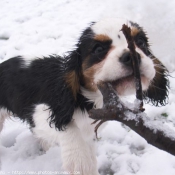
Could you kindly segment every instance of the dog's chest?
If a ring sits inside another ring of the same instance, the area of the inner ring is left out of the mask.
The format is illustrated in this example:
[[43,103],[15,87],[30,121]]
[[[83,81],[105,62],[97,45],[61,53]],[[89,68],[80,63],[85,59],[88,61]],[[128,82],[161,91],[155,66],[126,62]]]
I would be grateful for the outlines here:
[[[94,137],[95,139],[95,135],[94,131],[95,125],[92,125],[93,119],[89,118],[88,112],[85,109],[85,112],[83,112],[78,108],[74,111],[73,118],[75,121],[78,127],[79,128],[83,138],[87,141],[92,140]],[[97,108],[101,108],[103,105],[103,99],[101,95],[99,96],[97,97],[99,98],[93,99],[94,103],[94,107]],[[104,126],[105,126],[104,124],[100,129],[99,132],[103,127]],[[95,98],[95,93],[94,96]],[[89,99],[89,96],[88,97]]]

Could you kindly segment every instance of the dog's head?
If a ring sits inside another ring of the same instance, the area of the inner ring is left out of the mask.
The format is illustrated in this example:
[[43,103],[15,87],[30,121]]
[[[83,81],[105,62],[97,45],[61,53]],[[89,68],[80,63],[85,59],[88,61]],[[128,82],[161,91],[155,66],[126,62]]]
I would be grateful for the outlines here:
[[81,82],[85,88],[92,91],[96,91],[98,82],[102,81],[111,82],[113,86],[119,95],[126,95],[130,94],[135,93],[135,84],[133,75],[133,71],[131,58],[126,39],[121,30],[123,24],[126,24],[131,27],[131,33],[133,37],[135,42],[136,50],[139,60],[142,88],[145,99],[149,100],[155,105],[163,105],[166,103],[166,99],[168,95],[168,87],[167,70],[157,58],[153,56],[151,52],[149,47],[148,38],[142,28],[138,24],[128,21],[121,19],[107,19],[93,24],[85,30],[80,38],[76,51],[77,55],[81,60],[82,78]]

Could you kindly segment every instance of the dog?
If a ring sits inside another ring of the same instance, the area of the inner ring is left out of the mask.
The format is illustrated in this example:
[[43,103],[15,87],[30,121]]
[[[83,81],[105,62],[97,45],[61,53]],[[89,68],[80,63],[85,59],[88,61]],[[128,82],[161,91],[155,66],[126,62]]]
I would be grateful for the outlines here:
[[144,99],[156,106],[161,106],[167,104],[168,92],[168,85],[167,70],[163,64],[152,54],[146,33],[137,23],[121,19],[113,19],[111,18],[91,23],[89,27],[83,31],[75,49],[64,56],[53,55],[46,57],[25,59],[25,57],[19,56],[8,59],[0,64],[0,131],[2,130],[5,119],[12,115],[28,123],[33,134],[42,144],[44,150],[48,150],[50,146],[59,144],[61,148],[62,165],[63,169],[69,171],[73,174],[74,171],[79,171],[81,175],[99,175],[95,152],[94,139],[94,126],[91,125],[92,121],[88,116],[88,111],[93,108],[101,108],[103,105],[103,97],[96,85],[101,81],[112,83],[114,88],[119,96],[123,96],[135,93],[135,87],[131,57],[131,53],[127,47],[127,42],[121,30],[123,24],[127,24],[131,29],[131,34],[134,40],[138,57]]

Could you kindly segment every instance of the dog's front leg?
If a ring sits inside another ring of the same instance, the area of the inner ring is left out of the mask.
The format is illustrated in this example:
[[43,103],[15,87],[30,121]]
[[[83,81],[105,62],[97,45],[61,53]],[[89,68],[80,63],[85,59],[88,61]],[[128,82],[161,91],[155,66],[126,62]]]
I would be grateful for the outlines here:
[[71,172],[73,173],[75,172],[73,171],[80,172],[80,175],[99,175],[96,164],[92,158],[93,151],[92,153],[87,143],[82,137],[81,133],[75,122],[76,121],[72,121],[67,127],[65,131],[61,131],[60,134],[60,142],[61,150],[63,165],[63,169]]

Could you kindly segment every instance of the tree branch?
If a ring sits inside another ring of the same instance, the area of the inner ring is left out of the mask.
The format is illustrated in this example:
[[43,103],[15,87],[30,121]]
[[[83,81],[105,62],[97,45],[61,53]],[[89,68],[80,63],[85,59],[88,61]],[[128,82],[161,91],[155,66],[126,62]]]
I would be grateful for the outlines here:
[[104,107],[101,109],[93,109],[89,111],[89,117],[96,120],[92,123],[94,124],[100,121],[95,128],[95,131],[97,135],[97,130],[100,125],[108,120],[114,120],[120,122],[121,122],[129,127],[134,131],[144,138],[148,143],[152,145],[173,155],[175,155],[175,133],[171,130],[167,128],[165,129],[158,124],[154,124],[156,122],[147,117],[145,113],[139,111],[141,110],[137,109],[130,109],[125,106],[124,105],[120,100],[110,84],[108,83],[101,82],[98,86],[104,98]]

